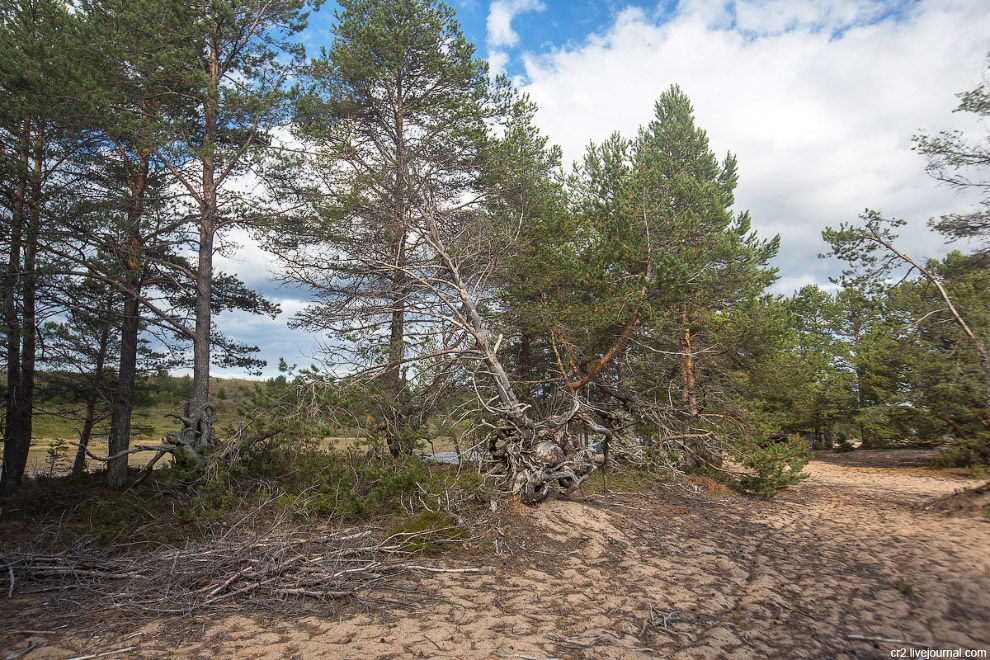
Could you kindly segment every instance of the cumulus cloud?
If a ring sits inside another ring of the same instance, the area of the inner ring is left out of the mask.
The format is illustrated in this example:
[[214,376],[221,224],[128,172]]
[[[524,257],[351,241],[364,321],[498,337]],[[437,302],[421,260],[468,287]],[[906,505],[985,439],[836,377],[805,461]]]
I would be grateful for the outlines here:
[[493,78],[506,72],[506,66],[508,62],[508,54],[503,51],[493,50],[488,53],[489,73]]
[[531,11],[540,12],[546,10],[546,5],[540,0],[496,0],[491,3],[487,20],[487,42],[489,47],[510,47],[518,44],[519,36],[512,28],[511,23],[516,16],[522,13]]
[[875,21],[890,10],[891,4],[866,1],[845,0],[741,0],[732,7],[733,27],[743,32],[758,35],[771,35],[797,29],[830,33]]
[[[229,338],[260,348],[257,357],[268,362],[263,372],[267,378],[276,374],[279,358],[285,358],[289,364],[307,365],[319,359],[318,337],[306,329],[289,327],[289,322],[294,315],[308,307],[311,303],[298,298],[286,296],[287,291],[274,289],[266,292],[270,300],[278,304],[283,311],[274,319],[237,310],[223,313],[216,317],[217,324]],[[238,375],[244,372],[237,368],[214,368],[214,375]]]
[[947,251],[924,227],[928,217],[971,207],[975,200],[938,187],[923,174],[924,160],[911,150],[911,137],[920,130],[964,129],[978,136],[984,131],[962,114],[953,114],[957,93],[978,85],[990,44],[990,15],[983,0],[922,0],[891,10],[891,4],[864,0],[711,2],[683,0],[671,14],[651,14],[633,7],[618,14],[608,28],[576,46],[567,46],[542,54],[524,54],[528,92],[541,108],[537,120],[550,139],[562,145],[566,159],[580,159],[589,140],[600,141],[617,129],[629,137],[652,117],[654,100],[672,84],[679,84],[694,103],[698,125],[707,130],[716,153],[734,152],[741,167],[736,207],[753,211],[754,227],[764,236],[781,233],[783,247],[778,262],[787,283],[822,281],[839,267],[816,259],[824,248],[819,235],[825,226],[853,220],[867,207],[910,220],[903,237],[905,248],[927,255]]

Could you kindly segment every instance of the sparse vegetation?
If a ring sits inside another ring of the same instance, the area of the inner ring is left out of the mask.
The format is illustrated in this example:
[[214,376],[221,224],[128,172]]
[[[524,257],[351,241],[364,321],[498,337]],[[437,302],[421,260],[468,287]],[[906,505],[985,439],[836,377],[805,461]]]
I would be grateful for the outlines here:
[[[845,617],[878,595],[919,613],[944,590],[919,569],[922,540],[935,546],[957,529],[935,524],[925,539],[912,538],[910,525],[931,523],[940,510],[968,519],[987,515],[987,487],[948,496],[950,481],[984,476],[990,464],[990,198],[974,213],[947,215],[931,227],[968,248],[925,260],[900,250],[895,231],[905,223],[874,211],[822,233],[828,254],[846,264],[834,287],[808,285],[789,296],[775,294],[782,237],[761,235],[735,195],[744,169],[731,152],[717,155],[688,95],[677,83],[659,91],[652,115],[637,131],[593,142],[572,169],[538,128],[538,106],[506,76],[494,74],[463,33],[452,6],[439,0],[337,0],[325,48],[306,57],[308,9],[321,3],[299,0],[35,0],[0,3],[0,321],[3,343],[0,580],[11,608],[28,601],[34,615],[98,604],[121,619],[175,615],[183,624],[237,603],[304,614],[347,604],[402,609],[420,595],[414,572],[478,577],[463,602],[489,589],[525,584],[527,608],[552,591],[546,610],[567,613],[566,630],[527,629],[527,636],[558,645],[552,656],[499,645],[488,657],[603,657],[687,652],[719,638],[740,648],[745,625],[772,625],[794,614],[818,641],[836,635],[835,622],[882,629],[882,617]],[[238,238],[267,251],[280,280],[304,296],[289,324],[319,334],[325,361],[302,369],[281,359],[277,374],[263,380],[216,378],[211,368],[261,375],[258,349],[221,332],[215,316],[232,311],[278,317],[280,307],[213,262],[237,262]],[[989,191],[987,143],[953,132],[913,138],[935,178],[952,186]],[[850,573],[865,586],[829,585],[844,601],[801,612],[790,601],[818,569]],[[898,470],[889,448],[939,447],[931,465],[912,464],[910,493],[860,483]],[[620,624],[579,610],[621,588],[636,595]],[[962,93],[959,111],[990,119],[990,87]],[[988,587],[982,554],[952,588]],[[939,600],[940,612],[963,627],[985,615]],[[614,584],[615,568],[654,561],[647,573]],[[464,556],[502,573],[430,565]],[[460,653],[423,634],[400,650],[405,658],[424,640],[447,656]],[[911,551],[877,562],[874,550],[901,540]],[[882,520],[885,537],[857,536],[861,519]],[[809,483],[806,468],[832,479],[829,492]],[[541,2],[492,2],[492,12],[536,6]],[[821,658],[861,653],[822,646]],[[841,641],[893,641],[852,632]],[[74,656],[94,658],[129,652],[123,648]],[[839,544],[818,533],[817,525],[831,525]],[[917,492],[943,497],[919,507]],[[677,571],[700,560],[687,581]]]
[[914,598],[915,594],[913,585],[906,582],[901,579],[896,579],[894,585],[901,593],[910,598]]

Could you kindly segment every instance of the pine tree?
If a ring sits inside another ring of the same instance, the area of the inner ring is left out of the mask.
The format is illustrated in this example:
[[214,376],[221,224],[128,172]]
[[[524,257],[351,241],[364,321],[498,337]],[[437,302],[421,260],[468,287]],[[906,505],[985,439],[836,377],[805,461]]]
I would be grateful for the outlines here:
[[492,306],[500,312],[498,317],[499,329],[505,331],[507,364],[520,384],[522,397],[529,403],[547,403],[556,389],[548,384],[556,377],[560,377],[549,338],[553,331],[555,322],[544,302],[544,293],[562,288],[573,270],[574,247],[570,239],[576,231],[575,216],[570,213],[561,168],[561,153],[559,147],[549,147],[547,138],[535,127],[536,105],[522,95],[513,102],[504,134],[492,142],[487,162],[485,182],[499,192],[486,200],[486,210],[494,216],[501,229],[491,233],[514,238],[501,243],[509,248],[499,261],[501,268],[492,276],[498,284],[497,300]]
[[45,247],[53,242],[70,188],[65,170],[87,139],[79,121],[81,100],[86,97],[89,81],[76,76],[77,63],[84,60],[85,42],[81,37],[77,17],[59,0],[33,0],[0,3],[0,52],[4,63],[0,68],[0,89],[5,101],[0,106],[0,252],[6,263],[2,283],[7,386],[5,399],[3,472],[0,476],[0,494],[11,495],[18,489],[23,475],[31,441],[39,330],[46,315],[54,312],[46,298],[46,272],[51,271],[53,253]]
[[812,430],[817,438],[825,434],[833,434],[837,423],[847,421],[854,389],[853,385],[850,346],[841,333],[843,326],[843,311],[840,299],[815,285],[807,285],[787,301],[794,335],[790,363],[778,373],[778,382],[787,390],[783,397],[786,401],[785,430],[795,432]]
[[433,375],[423,383],[422,397],[413,397],[407,369],[422,354],[442,354],[443,348],[429,345],[443,319],[430,288],[438,284],[435,265],[424,263],[422,256],[436,248],[427,237],[435,229],[447,240],[456,241],[463,219],[478,212],[487,192],[479,187],[488,131],[486,122],[499,120],[503,106],[482,62],[462,34],[450,6],[431,0],[344,0],[335,15],[334,42],[311,66],[312,91],[300,108],[300,138],[314,147],[312,194],[316,200],[315,217],[302,217],[291,227],[282,226],[271,242],[294,279],[310,287],[320,302],[300,315],[298,324],[329,332],[338,358],[363,370],[371,366],[379,381],[381,430],[394,454],[409,450],[408,436],[424,418],[423,401],[430,400],[449,378],[450,359],[440,360]]
[[[185,44],[172,64],[173,94],[186,97],[192,105],[192,111],[169,117],[170,139],[153,152],[175,178],[186,195],[195,221],[194,237],[197,260],[186,273],[194,280],[192,338],[193,348],[193,391],[186,409],[198,447],[205,450],[215,441],[206,425],[210,381],[211,345],[214,339],[213,312],[228,307],[234,297],[213,290],[219,278],[212,259],[224,231],[236,226],[253,227],[267,222],[280,211],[278,204],[265,199],[266,187],[264,160],[275,153],[272,131],[288,123],[293,90],[290,79],[304,58],[304,48],[291,37],[306,27],[305,0],[248,0],[181,5],[193,14],[189,23],[177,29]],[[237,182],[250,175],[260,178],[252,196],[244,195]],[[275,312],[270,304],[260,311]],[[318,0],[307,4],[318,6]]]
[[[705,417],[715,417],[716,400],[705,401],[708,392],[714,395],[721,389],[703,384],[728,372],[726,360],[739,359],[746,351],[741,334],[733,331],[760,318],[759,297],[776,275],[766,264],[776,254],[779,238],[764,242],[751,232],[748,213],[732,214],[737,176],[735,159],[730,153],[720,162],[710,150],[706,133],[695,125],[691,102],[676,85],[662,95],[655,108],[655,119],[632,141],[615,135],[604,144],[590,146],[577,182],[578,211],[583,218],[579,264],[583,272],[575,283],[581,304],[571,307],[567,326],[573,329],[564,343],[574,351],[575,388],[593,381],[608,360],[620,356],[630,339],[652,348],[654,359],[641,354],[625,361],[645,371],[639,382],[656,381],[657,373],[678,383],[680,404],[677,410],[651,416],[663,427],[666,438],[694,442],[691,451],[704,454],[698,442],[713,435]],[[678,355],[678,365],[666,358]],[[681,421],[672,425],[671,413]]]

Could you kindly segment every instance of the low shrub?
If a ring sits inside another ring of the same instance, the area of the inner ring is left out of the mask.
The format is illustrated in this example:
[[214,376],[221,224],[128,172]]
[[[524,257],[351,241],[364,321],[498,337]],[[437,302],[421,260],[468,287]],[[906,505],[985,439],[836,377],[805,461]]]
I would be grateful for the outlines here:
[[939,451],[932,463],[939,467],[963,467],[970,468],[990,465],[990,438],[985,436],[974,438],[962,438],[956,437],[949,440]]
[[810,459],[807,443],[801,440],[782,443],[771,443],[766,446],[751,447],[743,453],[741,460],[743,466],[757,473],[739,478],[739,488],[770,498],[774,497],[777,493],[806,479],[809,474],[801,472]]

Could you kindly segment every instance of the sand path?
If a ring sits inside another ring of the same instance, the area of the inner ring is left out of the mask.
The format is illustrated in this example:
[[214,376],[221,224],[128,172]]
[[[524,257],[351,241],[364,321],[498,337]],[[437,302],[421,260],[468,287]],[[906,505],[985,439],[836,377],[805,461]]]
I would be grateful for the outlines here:
[[695,494],[621,494],[545,504],[536,509],[505,507],[500,527],[509,531],[485,557],[429,561],[436,566],[481,566],[481,573],[441,574],[409,584],[413,605],[386,612],[355,612],[332,618],[280,619],[269,614],[247,615],[195,622],[163,621],[148,623],[129,639],[124,633],[95,637],[82,629],[57,636],[0,636],[1,659],[34,643],[44,644],[26,655],[27,660],[62,658],[135,647],[115,657],[150,658],[346,658],[356,660],[396,658],[771,658],[887,658],[908,644],[861,639],[901,640],[938,649],[990,650],[990,521],[977,517],[953,517],[920,508],[928,500],[974,483],[921,467],[923,452],[902,450],[843,454],[822,453],[809,465],[810,479],[769,502],[720,491]]

